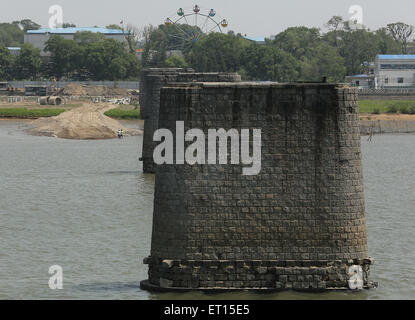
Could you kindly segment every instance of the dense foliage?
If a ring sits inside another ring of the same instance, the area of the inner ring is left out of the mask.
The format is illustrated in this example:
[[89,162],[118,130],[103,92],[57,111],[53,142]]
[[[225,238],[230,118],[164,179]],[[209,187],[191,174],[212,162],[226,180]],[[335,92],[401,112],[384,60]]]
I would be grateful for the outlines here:
[[247,40],[239,34],[230,33],[226,34],[213,33],[206,35],[200,40],[192,44],[191,48],[187,45],[183,45],[183,57],[175,59],[168,55],[170,50],[180,48],[182,44],[176,40],[175,47],[170,44],[177,39],[176,29],[164,25],[153,29],[146,42],[143,66],[166,67],[191,67],[199,71],[228,71],[239,72],[245,79],[254,80],[291,81],[318,81],[325,77],[331,82],[344,81],[345,76],[368,72],[369,64],[373,62],[377,54],[391,54],[408,53],[415,48],[411,37],[413,27],[403,23],[388,24],[387,27],[371,32],[368,28],[356,29],[350,28],[349,23],[338,16],[334,16],[325,26],[325,33],[318,28],[296,27],[291,27],[269,39],[263,44],[258,44]]
[[0,79],[9,80],[52,78],[61,79],[88,80],[107,80],[138,79],[140,63],[134,54],[130,52],[124,44],[112,39],[107,39],[101,34],[97,34],[89,32],[80,32],[75,35],[73,40],[65,39],[59,36],[54,36],[50,37],[46,44],[45,51],[49,53],[48,57],[41,57],[41,51],[28,44],[21,45],[21,50],[19,55],[12,55],[5,46],[0,46]]
[[[317,28],[291,27],[260,44],[247,40],[239,34],[210,33],[206,35],[197,27],[182,25],[180,29],[165,25],[154,27],[150,26],[141,30],[131,25],[127,26],[128,35],[125,44],[108,39],[101,34],[86,32],[77,33],[72,41],[56,36],[51,36],[44,51],[49,53],[47,58],[41,56],[41,52],[28,44],[23,45],[24,31],[41,27],[30,20],[25,20],[0,24],[0,80],[19,79],[39,79],[46,78],[85,80],[116,80],[137,79],[141,66],[162,67],[191,67],[200,72],[239,72],[246,80],[298,81],[318,81],[325,77],[331,82],[344,81],[344,76],[369,72],[368,69],[377,54],[406,54],[414,51],[414,27],[401,22],[390,24],[374,32],[366,28],[358,29],[351,28],[348,22],[335,15],[325,26],[325,32]],[[14,56],[5,47],[16,46],[22,47],[20,55]],[[141,61],[137,57],[136,50],[143,48]],[[122,28],[116,25],[110,25],[111,28]]]

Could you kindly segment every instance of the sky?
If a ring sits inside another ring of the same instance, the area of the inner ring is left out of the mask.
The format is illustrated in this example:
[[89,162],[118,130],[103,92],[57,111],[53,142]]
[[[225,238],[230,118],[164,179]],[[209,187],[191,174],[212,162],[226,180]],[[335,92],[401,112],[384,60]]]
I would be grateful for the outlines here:
[[324,29],[324,24],[334,15],[341,15],[347,20],[354,14],[349,14],[349,8],[355,4],[362,8],[362,20],[364,25],[373,30],[385,26],[389,23],[400,21],[410,24],[415,25],[415,0],[400,0],[396,1],[386,0],[286,0],[164,0],[118,0],[114,1],[100,0],[17,0],[9,1],[4,5],[5,0],[0,0],[2,4],[0,12],[0,22],[8,22],[28,18],[47,28],[50,17],[49,7],[53,5],[60,5],[63,10],[63,22],[74,23],[79,27],[102,26],[117,24],[121,21],[141,27],[151,24],[156,25],[163,23],[166,18],[173,15],[181,7],[190,9],[196,4],[205,9],[214,8],[219,16],[227,19],[229,23],[227,30],[232,30],[239,33],[257,37],[274,35],[291,26],[319,27]]

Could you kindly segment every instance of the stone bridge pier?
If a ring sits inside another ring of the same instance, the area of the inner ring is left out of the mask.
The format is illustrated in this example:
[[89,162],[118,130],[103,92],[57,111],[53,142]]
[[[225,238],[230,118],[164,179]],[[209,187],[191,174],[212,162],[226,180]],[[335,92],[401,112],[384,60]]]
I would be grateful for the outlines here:
[[195,81],[212,82],[237,82],[241,81],[241,77],[235,73],[199,73],[190,68],[146,68],[141,72],[140,87],[140,106],[141,118],[144,119],[144,130],[142,156],[140,160],[143,160],[143,173],[155,173],[156,166],[153,160],[153,151],[156,144],[153,140],[154,133],[158,128],[160,101],[160,89],[169,83],[180,82],[191,82]]
[[245,83],[178,83],[163,87],[161,93],[158,127],[176,132],[176,121],[184,121],[185,131],[196,127],[204,132],[208,147],[208,129],[235,129],[239,132],[245,129],[261,129],[261,171],[256,175],[242,175],[243,164],[163,164],[158,167],[156,176],[151,253],[144,261],[149,267],[149,278],[141,283],[142,288],[150,290],[235,290],[239,289],[268,290],[294,289],[299,290],[353,289],[370,287],[369,267],[373,260],[368,255],[362,170],[362,160],[358,116],[357,91],[349,86],[321,83],[311,84]]

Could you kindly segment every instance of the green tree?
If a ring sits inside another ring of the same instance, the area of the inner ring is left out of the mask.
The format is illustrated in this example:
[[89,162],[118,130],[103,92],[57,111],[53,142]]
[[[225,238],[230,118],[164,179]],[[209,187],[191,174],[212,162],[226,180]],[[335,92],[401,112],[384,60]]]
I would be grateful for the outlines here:
[[[186,25],[188,24],[177,25],[171,24],[173,25],[161,25],[156,28],[152,26],[144,28],[140,33],[140,42],[144,42],[143,65],[150,66],[165,67],[166,65],[167,52],[175,50],[181,51],[185,55],[189,54],[201,39],[205,38],[205,34],[196,26]],[[135,35],[130,30],[127,30],[129,34]]]
[[321,43],[316,47],[312,49],[311,55],[307,59],[303,60],[301,68],[301,75],[300,80],[309,81],[321,81],[325,76],[328,82],[339,82],[343,81],[346,74],[346,68],[344,64],[345,62],[343,58],[339,54],[336,48],[331,46],[326,43]]
[[374,61],[375,57],[379,52],[379,40],[375,34],[365,29],[352,30],[346,26],[342,36],[342,42],[339,51],[340,55],[344,58],[348,76],[349,75],[359,74],[368,72],[367,67],[370,62]]
[[143,55],[142,59],[144,67],[145,66],[160,67],[164,67],[165,65],[167,46],[167,36],[165,32],[161,29],[150,26],[145,37],[145,41]]
[[329,31],[324,35],[324,37],[327,41],[331,45],[337,48],[338,47],[339,37],[339,33],[342,29],[343,25],[344,22],[342,17],[340,16],[334,16],[327,22],[326,27],[327,27]]
[[46,44],[44,51],[50,53],[50,65],[49,70],[51,75],[59,79],[65,76],[70,78],[79,71],[82,66],[82,61],[83,53],[81,48],[78,43],[73,40],[65,39],[63,37],[54,35],[50,37]]
[[90,75],[93,80],[118,80],[128,78],[133,78],[138,76],[139,69],[139,65],[134,54],[132,54],[121,44],[117,41],[112,39],[105,39],[104,41],[85,44],[84,51],[84,64]]
[[284,51],[291,54],[296,58],[301,60],[305,57],[309,57],[312,53],[313,48],[319,45],[323,41],[320,35],[319,29],[315,28],[309,28],[301,26],[302,27],[291,27],[282,32],[275,36],[274,40],[271,43],[275,46]]
[[291,27],[278,34],[270,44],[291,55],[296,59],[297,80],[306,81],[321,81],[324,76],[331,82],[338,82],[343,80],[346,72],[344,65],[345,61],[340,55],[337,47],[341,47],[340,33],[343,22],[342,18],[338,16],[334,16],[328,23],[329,33],[321,36],[320,30],[316,28],[298,27]]
[[414,27],[405,23],[399,22],[396,23],[388,24],[387,29],[392,37],[393,37],[395,41],[397,41],[401,43],[402,54],[407,54],[408,52],[408,44],[410,41],[414,34]]
[[84,45],[90,43],[102,41],[105,39],[105,35],[101,33],[96,33],[89,31],[79,31],[75,33],[74,36],[73,40],[79,44]]
[[120,25],[114,24],[109,24],[111,25],[107,25],[106,28],[109,29],[117,29],[121,30],[123,29]]
[[249,80],[274,81],[282,82],[287,81],[292,81],[296,80],[298,76],[299,64],[297,59],[296,59],[290,54],[280,49],[273,46],[266,46],[253,43],[249,45],[243,53],[241,59],[241,68],[239,71],[243,78]]
[[197,42],[188,54],[186,59],[190,66],[201,72],[237,72],[241,67],[241,58],[244,51],[250,44],[250,42],[239,35],[233,35],[218,33],[211,33]]
[[376,38],[377,36],[378,42],[379,54],[397,54],[401,53],[401,46],[399,42],[394,40],[393,38],[388,32],[386,28],[381,28],[375,31]]
[[188,66],[187,62],[186,62],[184,57],[177,55],[172,55],[166,59],[165,62],[166,67],[173,68],[187,68]]
[[18,25],[17,24],[1,23],[0,24],[0,45],[3,45],[7,47],[18,46],[22,45],[24,41],[24,31],[20,29]]
[[0,45],[0,80],[10,80],[14,78],[12,76],[14,64],[14,57],[5,46]]
[[70,23],[63,23],[62,26],[62,28],[72,28],[76,27],[76,24]]
[[15,21],[11,23],[17,26],[25,32],[29,30],[37,30],[41,28],[41,25],[29,19],[24,19],[20,21]]
[[24,44],[21,49],[20,54],[17,56],[15,64],[15,75],[17,79],[37,79],[41,72],[42,64],[41,54],[41,50],[35,48],[30,44]]

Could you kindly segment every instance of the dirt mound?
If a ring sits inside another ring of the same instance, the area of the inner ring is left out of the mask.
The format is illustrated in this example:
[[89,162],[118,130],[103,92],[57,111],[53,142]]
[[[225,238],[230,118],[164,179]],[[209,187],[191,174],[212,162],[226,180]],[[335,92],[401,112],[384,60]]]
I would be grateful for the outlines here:
[[129,96],[129,91],[125,89],[108,87],[104,86],[90,86],[78,84],[68,84],[63,90],[61,94],[68,96],[102,96],[106,97],[125,96]]
[[107,139],[116,138],[118,129],[123,129],[126,136],[131,135],[142,135],[142,130],[126,128],[117,121],[106,116],[103,114],[108,110],[114,108],[114,105],[104,104],[85,104],[82,106],[65,112],[55,117],[38,119],[29,124],[33,127],[28,130],[30,134],[51,136],[68,139]]

